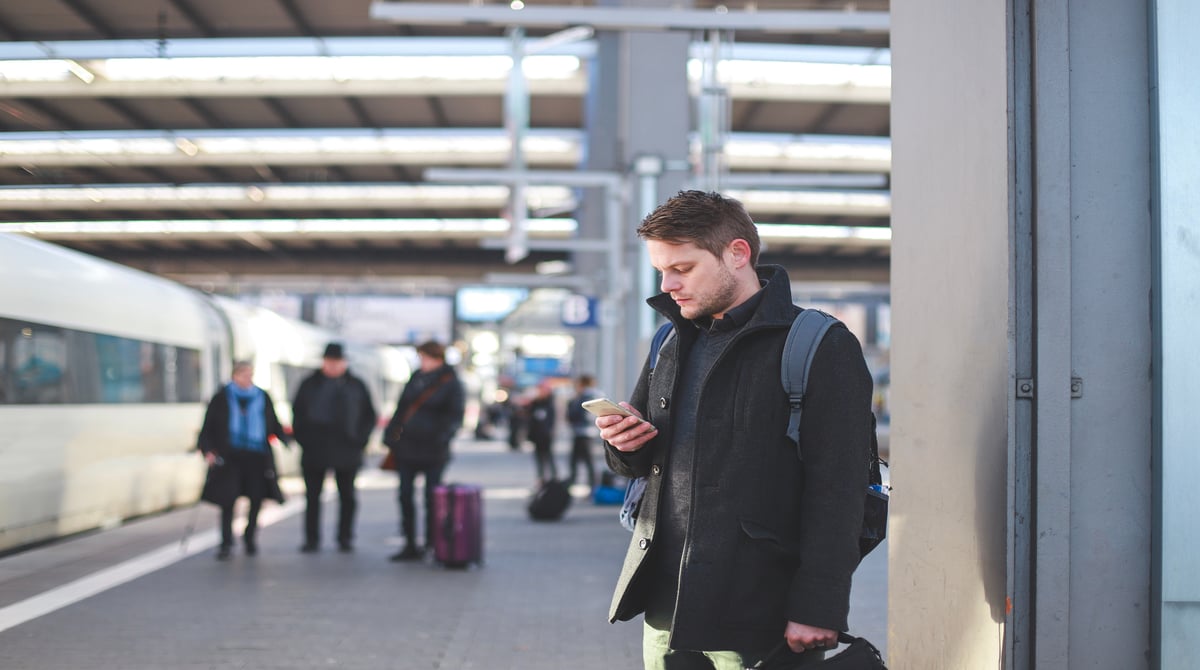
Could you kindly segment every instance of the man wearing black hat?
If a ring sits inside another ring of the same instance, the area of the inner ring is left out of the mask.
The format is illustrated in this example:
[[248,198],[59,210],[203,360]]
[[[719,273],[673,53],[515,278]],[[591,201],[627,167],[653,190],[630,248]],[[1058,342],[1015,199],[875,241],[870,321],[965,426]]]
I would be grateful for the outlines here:
[[338,546],[342,552],[352,551],[354,518],[357,505],[354,479],[362,463],[362,453],[374,428],[377,416],[370,394],[364,383],[349,372],[342,344],[330,343],[325,349],[322,366],[303,381],[293,401],[293,435],[302,448],[301,464],[306,486],[305,536],[301,551],[307,553],[318,552],[320,541],[321,494],[325,477],[330,469],[334,471],[339,497]]

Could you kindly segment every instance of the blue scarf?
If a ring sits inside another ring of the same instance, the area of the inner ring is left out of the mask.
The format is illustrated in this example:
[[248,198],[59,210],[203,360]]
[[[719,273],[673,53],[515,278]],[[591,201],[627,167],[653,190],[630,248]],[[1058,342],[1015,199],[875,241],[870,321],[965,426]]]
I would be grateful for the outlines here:
[[229,444],[236,449],[264,452],[266,448],[265,393],[255,385],[245,390],[231,382],[226,385],[226,389],[229,411]]

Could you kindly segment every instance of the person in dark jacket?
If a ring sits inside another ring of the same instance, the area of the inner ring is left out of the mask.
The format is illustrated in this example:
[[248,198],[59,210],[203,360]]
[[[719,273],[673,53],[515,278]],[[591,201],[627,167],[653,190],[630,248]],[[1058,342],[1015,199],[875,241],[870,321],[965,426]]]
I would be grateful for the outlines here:
[[337,539],[340,552],[353,551],[353,528],[357,504],[354,478],[362,464],[362,455],[376,423],[377,414],[368,389],[361,380],[349,372],[342,344],[330,343],[325,349],[321,368],[315,371],[302,382],[293,402],[293,433],[302,448],[301,466],[306,488],[306,509],[302,553],[318,552],[320,544],[321,493],[328,470],[333,470],[339,495],[339,515]]
[[576,381],[576,394],[568,403],[566,412],[568,424],[572,432],[572,448],[570,456],[568,480],[571,484],[575,483],[580,464],[584,468],[589,488],[594,488],[596,484],[595,467],[592,452],[595,430],[591,415],[580,406],[583,402],[599,397],[594,386],[595,382],[593,376],[588,374],[581,374]]
[[[418,560],[432,547],[433,491],[440,483],[451,454],[451,440],[462,425],[465,405],[465,392],[453,368],[446,364],[444,346],[434,340],[418,345],[419,368],[410,379],[403,390],[395,411],[384,433],[384,444],[391,450],[400,480],[398,495],[402,530],[405,544],[402,550],[389,558],[394,561]],[[424,548],[417,544],[417,520],[415,502],[415,484],[418,474],[423,477],[425,511],[424,524]]]
[[209,402],[197,444],[210,467],[209,480],[206,484],[205,499],[218,504],[221,510],[221,541],[216,558],[223,561],[230,557],[233,545],[233,509],[237,497],[244,496],[249,499],[249,508],[243,538],[246,555],[252,556],[257,553],[256,535],[258,515],[264,498],[273,497],[282,502],[275,476],[273,453],[269,441],[272,437],[286,443],[286,436],[278,420],[269,394],[252,383],[253,369],[249,362],[240,361],[234,363],[230,382],[221,388]]
[[552,451],[556,420],[553,389],[549,381],[544,380],[536,387],[536,394],[527,407],[527,422],[528,436],[534,447],[534,457],[537,480],[541,483],[557,479],[557,470]]
[[610,621],[627,620],[644,613],[644,659],[646,667],[748,667],[784,638],[800,664],[819,660],[847,626],[851,577],[860,559],[858,546],[871,436],[871,380],[857,339],[843,327],[833,327],[818,346],[811,366],[798,447],[786,436],[790,404],[779,380],[781,356],[790,325],[801,309],[792,304],[790,284],[782,267],[757,265],[759,239],[753,222],[739,201],[713,193],[685,190],[651,213],[638,228],[653,266],[661,273],[661,293],[647,302],[673,323],[676,335],[662,347],[651,375],[648,361],[626,406],[638,415],[597,417],[610,467],[625,477],[648,477],[642,505],[610,608]]

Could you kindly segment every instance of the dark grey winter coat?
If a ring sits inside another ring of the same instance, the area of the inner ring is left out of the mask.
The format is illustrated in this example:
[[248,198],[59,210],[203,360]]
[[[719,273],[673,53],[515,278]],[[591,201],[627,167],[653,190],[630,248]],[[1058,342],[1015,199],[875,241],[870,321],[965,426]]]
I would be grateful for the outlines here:
[[692,497],[670,645],[675,649],[762,651],[779,642],[788,621],[846,631],[851,577],[859,558],[857,537],[860,532],[871,434],[871,380],[857,339],[843,327],[832,328],[818,348],[811,370],[801,429],[803,463],[785,432],[790,412],[779,373],[782,350],[791,323],[800,309],[792,304],[790,285],[782,267],[762,266],[758,274],[766,283],[760,305],[714,365],[698,400],[694,472],[674,472],[667,457],[672,431],[673,401],[679,362],[696,338],[695,329],[666,293],[647,302],[674,322],[677,335],[663,347],[652,375],[645,366],[630,401],[659,429],[659,436],[635,453],[624,454],[605,444],[608,463],[619,475],[648,477],[647,489],[610,609],[610,620],[629,620],[645,610],[645,557],[654,550],[657,510],[665,478],[684,478]]
[[[446,463],[450,458],[451,440],[464,423],[465,391],[453,368],[443,364],[436,369],[426,372],[418,370],[412,376],[402,392],[395,411],[384,432],[384,443],[391,449],[399,467],[421,467]],[[433,389],[405,422],[404,418],[416,401],[429,389]]]
[[375,427],[377,414],[368,389],[362,381],[348,371],[334,381],[338,386],[333,414],[336,418],[332,423],[318,423],[312,420],[314,413],[312,406],[317,400],[317,386],[328,379],[319,368],[302,382],[293,402],[293,435],[302,448],[302,468],[358,469],[362,464],[362,454]]

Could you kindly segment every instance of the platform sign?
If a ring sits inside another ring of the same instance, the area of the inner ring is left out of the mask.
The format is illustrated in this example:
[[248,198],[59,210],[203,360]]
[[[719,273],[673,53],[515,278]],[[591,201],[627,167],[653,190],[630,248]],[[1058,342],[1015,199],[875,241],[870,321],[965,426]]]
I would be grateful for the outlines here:
[[597,327],[600,304],[596,298],[578,294],[572,294],[563,301],[561,312],[561,324],[566,327],[582,328]]

